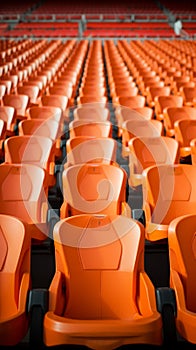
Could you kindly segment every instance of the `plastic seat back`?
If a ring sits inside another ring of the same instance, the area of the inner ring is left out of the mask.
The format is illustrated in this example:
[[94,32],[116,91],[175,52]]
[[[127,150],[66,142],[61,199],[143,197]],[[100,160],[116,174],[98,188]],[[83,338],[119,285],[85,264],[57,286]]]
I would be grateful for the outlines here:
[[67,154],[67,164],[68,166],[76,164],[89,163],[89,162],[94,163],[106,163],[111,164],[116,162],[117,150],[117,144],[115,140],[111,138],[96,138],[81,136],[77,136],[79,137],[73,138],[68,140],[66,146],[68,151]]
[[168,233],[169,254],[170,268],[170,285],[175,290],[177,306],[176,323],[177,329],[180,335],[189,342],[196,344],[195,326],[196,310],[196,302],[195,298],[196,288],[195,272],[196,274],[195,243],[196,221],[196,214],[184,215],[172,221],[169,226]]
[[[67,282],[67,292],[69,291],[68,301],[64,312],[64,317],[84,320],[93,319],[125,319],[137,313],[136,298],[137,272],[143,265],[143,232],[140,226],[133,221],[121,216],[99,216],[84,215],[60,221],[55,227],[54,235],[56,251],[59,253],[56,256],[57,269],[59,269],[61,263],[69,269],[71,277]],[[135,253],[130,255],[130,247]],[[79,290],[80,298],[76,297]],[[91,285],[90,290],[87,286]],[[69,231],[68,235],[64,234]]]
[[46,239],[47,230],[46,221],[48,205],[47,197],[48,193],[48,188],[45,182],[45,171],[41,168],[35,165],[29,164],[10,164],[2,163],[0,166],[0,176],[1,180],[0,193],[0,211],[2,214],[13,215],[22,220],[28,227],[29,231],[29,235],[32,235],[32,238],[44,240]]
[[196,108],[192,107],[169,107],[165,109],[164,116],[164,126],[166,130],[166,135],[170,136],[174,136],[174,123],[179,120],[186,119],[196,119]]
[[[54,228],[56,271],[49,290],[50,296],[50,308],[44,318],[44,341],[46,345],[74,344],[87,346],[91,348],[100,348],[114,349],[122,345],[134,343],[162,344],[160,315],[156,310],[156,305],[154,289],[152,284],[144,270],[144,231],[141,224],[133,220],[120,215],[91,215],[87,214],[75,216],[59,221]],[[57,331],[57,317],[61,332]],[[64,284],[66,292],[61,293]]]
[[159,165],[148,168],[143,172],[145,178],[145,182],[143,187],[144,193],[144,206],[149,207],[151,212],[149,220],[155,223],[168,225],[174,219],[182,215],[195,213],[196,209],[196,187],[195,182],[196,166],[185,164],[177,164],[175,165]]
[[157,137],[162,135],[163,133],[163,125],[161,121],[155,120],[154,119],[150,120],[146,120],[143,118],[139,118],[141,119],[137,119],[129,120],[125,121],[122,126],[122,155],[124,156],[128,155],[127,152],[129,152],[129,146],[128,148],[129,142],[130,140],[135,137],[144,137],[142,136],[151,137]]
[[68,97],[64,95],[60,95],[56,94],[57,95],[43,95],[41,98],[41,102],[43,106],[51,106],[61,108],[62,111],[65,111],[67,107],[68,103]]
[[74,165],[65,169],[62,174],[63,192],[63,199],[64,201],[61,207],[61,218],[82,213],[105,213],[110,214],[112,213],[121,214],[122,208],[122,203],[126,203],[126,190],[127,174],[122,168],[109,164],[103,164],[97,163],[95,164],[87,163],[85,164],[80,164]]
[[103,108],[98,106],[100,105],[96,104],[95,104],[94,108],[92,105],[88,107],[88,105],[81,106],[74,109],[74,120],[81,120],[100,121],[109,121],[110,119],[110,113],[108,108]]
[[163,112],[165,108],[170,107],[182,107],[183,105],[183,100],[182,96],[174,95],[169,95],[167,96],[163,95],[159,95],[155,97],[155,113],[158,120],[163,120]]
[[184,156],[190,155],[191,151],[191,148],[190,143],[192,139],[196,138],[196,120],[192,119],[183,119],[176,121],[174,124],[175,139],[179,142],[181,155],[183,157]]
[[14,128],[16,121],[16,115],[15,108],[10,106],[0,106],[0,117],[6,124],[7,131],[8,135],[9,136],[14,133]]
[[20,86],[17,88],[18,94],[24,94],[28,96],[29,98],[29,102],[32,103],[37,103],[37,99],[39,94],[39,90],[40,91],[38,86],[34,85],[27,85],[23,86]]
[[87,121],[73,120],[73,121],[69,123],[70,138],[72,138],[78,136],[84,136],[103,137],[111,137],[112,133],[112,124],[108,121],[103,121],[105,122],[100,121],[94,122],[96,121]]
[[9,106],[14,107],[17,113],[17,118],[24,117],[26,117],[26,112],[28,105],[29,101],[29,97],[27,95],[21,94],[5,94],[3,98],[3,103],[5,106]]
[[155,97],[160,95],[164,95],[166,96],[170,95],[171,89],[169,86],[149,86],[147,89],[147,94],[146,98],[149,106],[152,107],[154,107],[155,103]]
[[46,137],[35,135],[26,135],[22,136],[14,136],[9,138],[5,140],[5,163],[26,164],[34,164],[44,169],[49,177],[51,163],[54,162],[55,154],[53,148],[53,143],[51,139]]
[[45,120],[43,119],[32,119],[21,121],[18,126],[20,136],[25,135],[33,135],[47,137],[54,141],[58,138],[59,128],[59,123],[55,120],[50,118]]
[[118,99],[118,103],[122,106],[133,109],[139,107],[144,107],[146,102],[145,97],[141,95],[136,95],[134,96],[119,96]]
[[[169,245],[170,257],[171,270],[178,273],[184,290],[184,296],[187,310],[196,313],[196,301],[194,296],[196,289],[196,282],[194,277],[196,271],[195,248],[195,238],[196,218],[196,214],[190,215],[184,215],[172,221],[168,231],[168,241]],[[171,281],[172,285],[173,276],[171,276]]]
[[179,146],[178,142],[174,139],[169,137],[162,136],[156,137],[140,137],[142,136],[133,138],[129,142],[129,165],[130,175],[129,179],[130,181],[130,185],[137,185],[142,184],[142,174],[143,170],[149,167],[154,165],[165,164],[174,164],[179,162]]
[[31,244],[28,235],[26,235],[25,228],[22,222],[16,218],[12,216],[0,214],[0,244],[1,248],[0,253],[0,310],[1,308],[0,317],[0,346],[15,345],[22,341],[28,330],[29,320],[26,311],[28,292],[30,285],[30,250]]
[[50,119],[50,118],[55,120],[58,122],[62,121],[61,120],[62,112],[60,108],[59,107],[47,106],[39,106],[37,107],[33,107],[29,108],[28,113],[30,119]]
[[184,86],[180,88],[180,92],[183,98],[184,104],[186,106],[194,106],[194,100],[196,96],[196,86],[194,87],[186,86]]

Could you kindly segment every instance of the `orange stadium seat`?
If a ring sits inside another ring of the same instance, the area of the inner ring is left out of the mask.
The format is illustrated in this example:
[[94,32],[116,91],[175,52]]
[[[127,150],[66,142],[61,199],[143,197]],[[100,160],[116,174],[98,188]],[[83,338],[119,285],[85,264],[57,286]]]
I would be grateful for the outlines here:
[[63,170],[62,177],[63,204],[60,209],[60,217],[63,218],[73,215],[84,213],[111,214],[111,213],[122,214],[129,216],[131,215],[130,208],[126,200],[126,193],[127,175],[124,169],[110,164],[94,163],[85,163],[83,164],[77,164],[69,167]]
[[179,142],[180,150],[180,156],[183,158],[190,156],[191,152],[191,147],[190,143],[192,139],[196,138],[196,120],[192,119],[183,119],[176,121],[174,124],[174,133],[175,139]]
[[33,164],[38,166],[44,169],[46,173],[46,178],[45,180],[47,184],[49,188],[50,187],[54,186],[56,181],[55,176],[55,154],[56,148],[51,139],[47,137],[36,135],[25,135],[21,136],[13,136],[5,140],[4,144],[5,150],[5,163],[12,164]]
[[163,126],[162,122],[154,119],[147,120],[141,117],[136,119],[131,120],[131,119],[125,121],[122,126],[122,156],[125,157],[129,156],[129,142],[132,138],[136,137],[140,137],[144,136],[149,137],[153,137],[162,136],[163,134]]
[[110,120],[110,112],[108,108],[104,108],[101,106],[98,105],[100,104],[95,103],[95,105],[90,104],[90,106],[88,106],[88,104],[81,105],[80,107],[76,107],[73,112],[74,118],[74,120],[82,120],[99,121],[105,121]]
[[82,120],[84,121],[78,120],[74,120],[69,123],[69,133],[70,133],[69,137],[72,138],[78,136],[84,136],[103,137],[111,137],[112,133],[112,125],[110,121],[100,121],[94,122],[96,121]]
[[195,179],[196,167],[188,164],[177,164],[173,165],[157,165],[146,168],[143,172],[144,179],[143,184],[143,207],[146,219],[146,238],[150,241],[156,241],[166,239],[168,236],[168,226],[172,220],[182,215],[191,214],[195,213],[196,208]]
[[165,130],[167,136],[174,136],[175,133],[174,128],[174,123],[179,120],[186,119],[196,119],[196,108],[192,107],[186,107],[182,106],[184,107],[167,107],[164,111],[164,117],[163,121]]
[[144,234],[142,226],[133,220],[119,215],[106,216],[88,215],[74,216],[60,221],[55,225],[54,234],[56,257],[56,271],[49,289],[49,309],[44,318],[43,332],[44,342],[47,346],[66,344],[84,345],[90,348],[105,349],[113,349],[121,345],[141,343],[158,345],[162,344],[162,322],[160,313],[156,309],[156,301],[154,288],[148,276],[144,270]]
[[30,265],[31,244],[30,239],[22,222],[14,216],[6,215],[0,213],[0,224],[1,228],[0,233],[0,240],[1,244],[0,257],[0,307],[1,311],[0,316],[0,346],[12,346],[16,345],[23,340],[23,339],[27,334],[29,326],[29,316],[27,312],[28,293],[31,285],[31,279],[30,275],[31,269]]
[[196,305],[194,296],[195,294],[195,274],[196,270],[195,249],[195,238],[196,214],[184,215],[177,218],[170,223],[168,230],[169,261],[170,263],[170,286],[175,291],[176,301],[176,315],[175,319],[176,323],[176,328],[180,336],[190,344],[196,344],[196,328],[195,324],[196,314]]
[[68,139],[66,144],[67,156],[66,162],[63,167],[65,167],[77,164],[88,163],[102,163],[117,164],[117,143],[114,139],[106,137],[96,137],[96,138],[88,136],[79,136],[74,138]]
[[47,198],[48,190],[45,184],[45,173],[43,169],[35,165],[29,164],[9,164],[1,163],[0,168],[1,187],[0,194],[0,211],[2,214],[13,215],[19,218],[26,226],[27,233],[33,240],[40,241],[46,240],[48,236],[47,214],[48,204]]
[[179,163],[179,146],[178,142],[174,139],[166,136],[152,137],[141,136],[139,137],[135,137],[130,140],[128,145],[129,147],[129,185],[133,187],[137,186],[142,184],[143,180],[142,174],[143,170],[153,165],[166,164],[175,164]]

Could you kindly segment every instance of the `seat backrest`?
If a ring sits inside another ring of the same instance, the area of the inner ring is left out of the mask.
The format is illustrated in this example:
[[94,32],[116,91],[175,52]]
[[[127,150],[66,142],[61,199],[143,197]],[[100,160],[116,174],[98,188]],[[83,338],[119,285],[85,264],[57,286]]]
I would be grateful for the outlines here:
[[94,107],[92,106],[89,107],[84,105],[85,106],[78,107],[74,109],[74,120],[82,120],[101,121],[106,121],[110,119],[110,115],[109,110],[108,108],[102,108],[96,105]]
[[72,138],[78,136],[84,136],[103,137],[110,137],[112,132],[112,124],[108,121],[96,121],[98,122],[92,121],[88,121],[74,120],[69,123],[70,138]]
[[59,123],[54,119],[49,118],[47,119],[30,119],[22,121],[18,124],[19,136],[26,135],[31,135],[47,137],[54,141],[55,140],[57,139],[59,130]]
[[16,118],[15,108],[11,106],[0,106],[0,118],[5,121],[7,125],[7,129],[10,130],[12,122],[13,123],[15,123],[15,116]]
[[165,111],[165,116],[164,123],[166,128],[174,128],[174,124],[177,120],[186,119],[196,119],[196,108],[190,107],[167,107]]
[[130,149],[134,154],[137,160],[138,167],[137,172],[141,173],[145,169],[150,166],[154,165],[165,164],[171,164],[178,163],[179,157],[179,147],[178,143],[175,139],[168,137],[164,136],[154,137],[147,137],[136,137],[130,140],[129,145]]
[[116,109],[115,114],[117,120],[118,126],[118,127],[122,127],[122,126],[125,121],[131,120],[143,121],[143,119],[150,120],[152,116],[152,114],[148,112],[150,111],[145,108],[150,108],[148,107],[143,107],[145,110],[144,109],[140,111],[141,108],[135,108],[133,109],[125,107],[120,107]]
[[152,210],[152,221],[154,222],[168,225],[173,219],[182,215],[195,213],[196,209],[196,187],[195,182],[196,170],[196,166],[185,164],[177,164],[173,165],[158,165],[147,168],[143,172],[145,182],[143,188],[144,205],[147,202]]
[[196,313],[196,300],[195,296],[196,290],[196,281],[195,277],[196,271],[196,214],[190,215],[184,215],[172,221],[173,222],[169,225],[168,234],[169,252],[169,256],[171,275],[171,282],[172,278],[173,271],[177,272],[183,287],[183,293],[182,297],[186,299],[185,300],[186,309],[191,312]]
[[35,103],[37,102],[38,94],[39,96],[39,91],[40,91],[38,86],[34,85],[26,85],[24,86],[19,86],[17,89],[18,93],[20,94],[24,94],[28,96],[30,100],[31,103]]
[[71,85],[67,86],[59,85],[54,85],[56,86],[49,87],[49,94],[52,95],[59,95],[68,96],[66,97],[71,98],[73,91],[73,89]]
[[153,103],[155,98],[155,97],[161,95],[166,95],[166,96],[170,95],[171,89],[169,86],[152,86],[148,85],[150,86],[147,89],[147,100],[150,105],[152,101]]
[[92,95],[88,94],[90,95],[78,96],[77,99],[77,105],[79,106],[83,104],[92,104],[94,105],[96,103],[100,104],[100,105],[105,107],[107,103],[107,97],[105,96],[98,96],[95,94],[96,95]]
[[118,99],[118,103],[122,106],[130,108],[144,107],[145,106],[146,100],[144,96],[140,95],[136,95],[134,96],[119,96]]
[[35,135],[25,135],[21,136],[13,136],[5,140],[5,162],[8,163],[29,164],[33,164],[39,166],[48,171],[49,164],[52,159],[52,148],[53,144],[51,139],[46,137]]
[[125,145],[128,145],[129,140],[134,137],[140,137],[144,136],[149,137],[154,137],[161,136],[163,131],[163,126],[161,122],[157,120],[151,119],[153,120],[146,120],[141,118],[140,120],[132,119],[134,120],[128,120],[123,123],[122,143]]
[[181,92],[184,99],[184,102],[193,102],[194,97],[195,99],[196,93],[196,86],[194,87],[186,86],[182,86],[184,87],[180,88],[180,92]]
[[6,85],[1,83],[1,80],[0,83],[0,101],[5,94],[6,92],[7,87],[6,89]]
[[[1,119],[0,120],[0,140],[5,140],[6,136],[6,127],[7,125],[5,121]],[[2,146],[1,144],[0,149]]]
[[21,94],[7,94],[3,96],[3,103],[4,105],[14,107],[17,112],[17,115],[21,115],[24,116],[26,112],[27,107],[29,102],[29,98],[27,95]]
[[54,235],[56,255],[56,269],[62,272],[66,280],[66,297],[67,301],[64,316],[69,318],[86,319],[126,319],[138,312],[137,309],[137,279],[138,273],[144,270],[144,235],[143,228],[132,219],[118,215],[107,216],[103,215],[79,215],[74,217],[70,217],[57,223],[54,229]]
[[52,94],[54,95],[43,95],[41,98],[41,102],[43,106],[51,106],[61,108],[62,111],[65,111],[67,107],[68,103],[68,97],[64,95]]
[[[63,190],[63,199],[65,203],[68,203],[69,207],[70,215],[85,213],[114,213],[119,214],[121,210],[121,204],[126,201],[126,191],[127,173],[121,168],[110,164],[92,163],[88,163],[84,164],[80,164],[74,165],[65,169],[62,174]],[[64,204],[62,206],[64,209]]]
[[174,123],[175,135],[175,139],[179,142],[180,146],[186,147],[190,147],[190,141],[194,138],[196,137],[196,120],[192,119],[183,119],[179,120]]
[[[31,247],[30,238],[26,234],[24,225],[21,221],[13,216],[9,215],[0,214],[0,247],[1,245],[0,254],[0,286],[1,284],[0,293],[0,307],[1,311],[0,316],[0,323],[5,320],[9,322],[17,312],[24,300],[19,300],[20,294],[20,290],[22,279],[24,273],[28,274],[27,289],[30,287],[30,245]],[[27,295],[22,296],[27,298]],[[11,329],[10,331],[10,337],[11,335]],[[2,340],[1,338],[0,345]]]
[[159,95],[155,100],[155,112],[157,111],[159,113],[163,113],[164,108],[171,107],[182,107],[183,105],[183,100],[182,96],[174,95],[169,95],[167,96],[163,95]]
[[28,110],[28,112],[30,119],[48,119],[50,118],[55,120],[58,122],[60,122],[62,113],[61,109],[59,107],[51,106],[40,106],[36,107],[30,107]]
[[0,166],[0,176],[1,182],[0,189],[0,211],[2,214],[13,215],[17,217],[26,223],[30,224],[33,223],[38,223],[46,221],[46,210],[48,207],[48,203],[47,198],[48,192],[45,186],[45,172],[42,168],[35,165],[29,164],[10,164],[2,163]]
[[66,145],[69,150],[67,154],[67,164],[70,165],[85,163],[90,163],[88,162],[95,163],[109,163],[116,162],[117,148],[117,144],[114,139],[105,137],[101,138],[96,138],[81,136],[77,136],[79,137],[73,138],[68,140]]

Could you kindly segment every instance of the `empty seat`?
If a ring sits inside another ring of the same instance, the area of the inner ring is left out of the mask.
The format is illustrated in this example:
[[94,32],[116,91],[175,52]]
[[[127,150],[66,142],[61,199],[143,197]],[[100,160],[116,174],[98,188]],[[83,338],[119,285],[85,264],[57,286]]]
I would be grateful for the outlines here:
[[115,139],[104,137],[100,138],[96,137],[96,138],[85,136],[79,136],[74,138],[68,139],[66,144],[67,154],[67,158],[64,167],[70,166],[75,164],[90,163],[88,162],[95,163],[106,163],[111,164],[116,163],[117,151],[117,143]]
[[91,121],[85,120],[87,121],[75,120],[74,120],[69,123],[69,137],[72,138],[78,136],[84,136],[103,137],[111,137],[112,135],[112,125],[110,121],[100,121],[94,122],[96,121]]
[[[30,254],[31,250],[30,237],[26,232],[24,224],[18,219],[10,215],[3,215],[1,210],[0,219],[0,224],[1,228],[0,233],[0,300],[0,346],[11,346],[16,345],[23,340],[27,333],[29,325],[29,317],[27,310],[28,293],[31,285],[30,270]],[[13,210],[13,214],[15,214],[15,210]]]
[[123,127],[123,123],[128,120],[134,120],[132,119],[141,120],[145,119],[148,120],[152,119],[153,115],[153,109],[149,108],[151,107],[144,106],[146,107],[138,107],[134,109],[133,109],[126,107],[117,107],[115,111],[115,116],[117,121],[118,131],[118,137],[122,137]]
[[126,195],[127,175],[124,169],[110,164],[92,163],[87,163],[81,164],[74,165],[63,170],[62,177],[62,181],[63,203],[60,210],[60,217],[63,218],[73,215],[77,215],[83,213],[89,213],[110,214],[112,213],[130,215],[130,208],[126,200]]
[[49,119],[53,119],[58,122],[59,126],[59,133],[61,134],[64,130],[64,116],[61,108],[60,107],[52,106],[33,106],[35,107],[30,107],[28,110],[28,118],[33,119],[41,119],[45,120]]
[[59,131],[59,124],[55,119],[49,118],[47,119],[30,119],[22,121],[18,124],[18,126],[19,136],[26,135],[30,135],[41,136],[46,137],[51,139],[54,144],[55,142],[56,148],[56,149],[55,153],[56,157],[60,157],[62,153],[61,150],[61,134]]
[[15,108],[17,115],[16,117],[18,121],[22,120],[27,119],[26,112],[28,105],[29,101],[29,97],[27,95],[21,94],[5,94],[3,98],[3,105],[6,106],[10,106]]
[[48,106],[61,108],[63,115],[64,119],[68,119],[67,114],[66,116],[66,111],[68,104],[68,97],[63,95],[43,95],[41,98],[41,104],[44,106]]
[[39,91],[40,91],[38,86],[34,85],[27,85],[23,86],[19,86],[17,89],[18,94],[23,94],[28,96],[29,98],[29,103],[28,107],[32,106],[33,105],[39,105],[39,99],[38,101]]
[[16,122],[16,111],[14,107],[8,106],[0,106],[0,119],[2,119],[6,124],[6,137],[9,137],[14,135],[15,134]]
[[196,218],[196,214],[184,215],[173,220],[170,224],[168,230],[169,259],[170,265],[170,286],[174,289],[176,298],[176,328],[182,339],[193,344],[196,344],[196,310],[195,287],[196,289],[195,280],[196,267],[195,250],[195,238]]
[[183,100],[182,96],[174,95],[167,95],[169,96],[162,95],[158,95],[160,96],[156,96],[154,100],[155,106],[154,104],[156,119],[163,121],[164,116],[163,112],[165,108],[170,107],[182,107],[183,105]]
[[174,139],[169,137],[162,136],[156,137],[149,137],[135,137],[130,140],[128,145],[129,147],[129,185],[133,187],[137,186],[142,184],[143,178],[142,173],[144,169],[153,165],[166,164],[172,164],[179,163],[179,146],[178,142]]
[[105,121],[110,120],[110,113],[108,108],[103,108],[96,104],[95,104],[94,108],[92,105],[88,106],[88,104],[84,104],[86,105],[81,105],[80,107],[76,107],[73,112],[74,118],[74,120],[81,120],[100,121]]
[[116,106],[114,105],[117,109],[119,104],[123,107],[127,107],[133,109],[139,107],[144,107],[146,103],[146,101],[145,96],[139,95],[140,94],[133,96],[119,96],[117,100]]
[[180,120],[179,120],[174,123],[174,127],[175,139],[179,142],[180,150],[180,156],[183,158],[191,155],[191,147],[190,143],[192,139],[196,138],[196,120],[192,119],[182,119]]
[[44,169],[46,173],[46,180],[48,187],[54,186],[56,181],[55,176],[55,152],[56,148],[51,139],[47,137],[36,135],[24,135],[22,136],[13,136],[5,140],[4,147],[5,145],[5,162],[9,164],[33,164],[38,166]]
[[168,226],[172,220],[182,215],[191,214],[195,213],[196,209],[196,185],[195,181],[196,171],[196,166],[185,164],[177,164],[173,165],[158,165],[149,167],[143,171],[144,180],[143,183],[143,207],[146,218],[146,238],[151,241],[161,240],[167,238],[168,234]]
[[150,107],[154,107],[155,103],[155,98],[158,96],[164,95],[166,96],[170,95],[171,90],[169,86],[149,86],[146,91],[147,91],[147,97],[146,95],[147,102]]
[[104,107],[106,107],[108,101],[106,96],[101,96],[93,95],[87,94],[89,95],[79,96],[77,98],[77,104],[78,106],[86,104],[93,104],[93,105],[97,103],[98,104],[99,104]]
[[182,86],[179,90],[179,92],[183,98],[183,104],[186,106],[194,107],[194,100],[196,97],[196,86],[192,87],[188,86]]
[[157,137],[163,135],[163,125],[161,121],[156,120],[152,119],[153,120],[147,120],[142,117],[138,118],[134,118],[133,120],[130,119],[125,121],[122,126],[122,156],[124,157],[129,156],[129,141],[134,137],[140,137],[144,136],[149,137]]
[[41,168],[35,165],[29,164],[8,164],[2,163],[0,166],[0,177],[1,181],[0,190],[0,213],[2,214],[13,215],[19,218],[26,226],[27,234],[32,238],[36,240],[46,240],[48,233],[47,217],[48,203],[47,199],[48,195],[48,189],[45,183],[45,171]]
[[174,127],[174,123],[179,120],[186,119],[196,119],[196,108],[192,107],[167,107],[164,111],[164,117],[163,121],[165,129],[166,135],[171,137],[175,135]]
[[123,216],[115,215],[108,216],[102,215],[78,215],[58,222],[54,229],[54,238],[56,255],[56,271],[49,289],[49,309],[44,318],[43,337],[45,345],[49,346],[67,344],[84,345],[92,349],[114,349],[122,345],[140,343],[162,345],[162,325],[161,314],[157,312],[154,287],[144,269],[144,234],[142,226],[132,219]]

